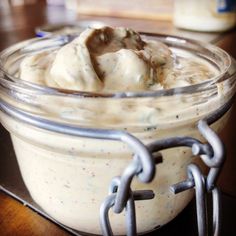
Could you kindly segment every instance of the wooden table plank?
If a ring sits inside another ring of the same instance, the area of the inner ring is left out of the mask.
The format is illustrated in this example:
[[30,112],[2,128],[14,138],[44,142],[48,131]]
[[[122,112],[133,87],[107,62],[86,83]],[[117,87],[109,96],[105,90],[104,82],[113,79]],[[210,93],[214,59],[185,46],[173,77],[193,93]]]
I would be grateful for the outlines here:
[[64,230],[39,215],[27,207],[25,207],[20,203],[0,191],[0,236],[20,236],[24,235],[25,236],[29,235],[34,236],[50,235],[65,236],[69,234]]

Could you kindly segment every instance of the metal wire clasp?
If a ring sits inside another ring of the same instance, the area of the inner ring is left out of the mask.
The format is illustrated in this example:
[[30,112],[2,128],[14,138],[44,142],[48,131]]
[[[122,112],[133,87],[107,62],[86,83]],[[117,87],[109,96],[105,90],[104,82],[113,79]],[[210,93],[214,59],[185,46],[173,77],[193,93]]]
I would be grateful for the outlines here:
[[[147,150],[152,153],[153,161],[153,165],[163,162],[159,151],[170,148],[183,146],[191,148],[193,155],[199,155],[202,160],[210,169],[207,178],[202,174],[200,168],[195,164],[190,164],[187,169],[188,179],[172,186],[171,189],[175,194],[191,188],[195,188],[197,213],[198,228],[199,236],[206,236],[208,231],[207,224],[207,209],[205,196],[207,192],[212,193],[213,209],[213,235],[216,236],[219,234],[220,224],[220,201],[219,192],[215,185],[216,180],[218,176],[225,157],[224,145],[215,133],[204,120],[199,120],[198,127],[199,131],[207,141],[205,144],[196,139],[189,137],[173,137],[156,141],[146,145]],[[108,211],[112,206],[115,213],[119,213],[126,209],[126,224],[127,236],[136,235],[135,210],[135,191],[133,192],[130,187],[134,176],[139,174],[143,171],[142,164],[139,157],[136,153],[133,158],[132,162],[128,165],[122,175],[112,179],[109,189],[109,195],[102,204],[100,212],[100,218],[101,228],[104,235],[113,235],[108,215]],[[148,196],[143,195],[140,199],[144,200],[154,198],[154,195],[151,190],[146,190],[149,191]]]
[[[100,208],[100,222],[101,228],[103,235],[108,236],[112,236],[113,234],[110,223],[109,219],[108,214],[109,209],[113,207],[113,212],[118,214],[122,212],[125,207],[126,223],[126,232],[128,236],[132,236],[137,234],[136,227],[135,200],[148,200],[154,198],[154,194],[152,190],[146,190],[132,191],[131,187],[131,183],[134,177],[135,176],[139,176],[139,173],[143,171],[142,163],[141,163],[138,155],[136,154],[133,159],[130,163],[125,169],[122,175],[113,178],[109,187],[109,194],[102,204]],[[162,161],[162,157],[159,155],[157,155],[153,158],[152,163],[158,164]]]
[[[134,201],[139,200],[146,200],[151,199],[155,196],[154,195],[153,191],[149,190],[143,190],[135,191],[133,192],[130,188],[129,193],[129,194],[125,208],[126,222],[126,228],[127,236],[137,235],[136,224],[136,220],[135,205]],[[100,223],[102,231],[103,236],[113,236],[113,234],[110,223],[108,213],[110,209],[114,206],[117,193],[113,193],[109,195],[108,195],[102,204],[100,208]]]
[[[195,164],[190,164],[187,170],[188,176],[187,180],[176,184],[171,186],[171,190],[176,194],[191,188],[195,188],[196,196],[197,222],[198,220],[198,232],[199,236],[203,236],[208,235],[208,223],[213,224],[212,231],[212,235],[217,236],[220,232],[220,204],[221,206],[219,189],[215,185],[225,158],[225,151],[224,146],[220,139],[208,125],[206,121],[202,120],[198,124],[198,128],[200,132],[205,138],[211,146],[212,150],[212,154],[210,155],[201,151],[195,152],[196,150],[200,150],[197,143],[193,145],[193,153],[197,154],[201,154],[200,156],[203,161],[210,169],[207,176],[204,176],[199,167]],[[212,194],[212,204],[213,212],[211,222],[207,222],[207,212],[208,208],[206,198],[206,193]]]

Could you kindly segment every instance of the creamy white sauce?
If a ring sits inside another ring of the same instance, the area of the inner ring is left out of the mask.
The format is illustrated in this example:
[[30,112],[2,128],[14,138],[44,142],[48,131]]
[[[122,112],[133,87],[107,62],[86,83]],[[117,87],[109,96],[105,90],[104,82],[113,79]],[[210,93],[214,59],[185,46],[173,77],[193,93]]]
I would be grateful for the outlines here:
[[87,29],[71,42],[55,52],[43,52],[25,58],[21,64],[19,78],[32,82],[47,86],[84,91],[102,92],[113,91],[135,91],[165,89],[190,85],[199,83],[203,81],[214,77],[216,73],[198,59],[191,58],[191,60],[183,58],[177,58],[165,44],[157,41],[143,40],[138,33],[130,29],[105,27],[98,29]]

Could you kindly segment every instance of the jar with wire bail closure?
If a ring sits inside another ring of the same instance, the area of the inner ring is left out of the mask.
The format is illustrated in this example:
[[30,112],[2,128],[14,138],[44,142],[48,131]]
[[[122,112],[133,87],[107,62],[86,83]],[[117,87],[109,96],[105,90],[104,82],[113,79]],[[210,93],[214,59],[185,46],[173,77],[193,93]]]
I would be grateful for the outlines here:
[[[188,58],[197,57],[216,70],[218,75],[213,78],[190,86],[150,91],[129,91],[104,93],[94,92],[84,92],[46,87],[18,79],[19,65],[22,59],[30,55],[44,51],[54,51],[71,41],[71,36],[56,36],[47,38],[28,40],[17,44],[3,51],[0,56],[1,68],[0,88],[1,92],[1,123],[10,132],[17,158],[24,181],[33,199],[49,215],[64,225],[83,232],[94,234],[101,234],[99,219],[100,206],[108,194],[108,187],[114,176],[120,176],[131,161],[134,153],[138,154],[145,152],[147,145],[155,141],[175,137],[186,136],[205,141],[197,129],[197,122],[215,112],[231,100],[235,92],[235,61],[222,50],[214,46],[204,44],[191,40],[170,36],[149,34],[144,37],[165,43],[176,56]],[[191,149],[181,146],[173,149],[167,149],[160,151],[163,161],[154,168],[152,157],[148,155],[152,163],[145,167],[147,171],[152,172],[151,177],[141,173],[139,178],[134,178],[131,185],[132,190],[151,190],[155,195],[154,199],[135,202],[137,229],[137,233],[144,233],[166,224],[178,215],[193,197],[193,191],[185,191],[176,195],[170,191],[170,186],[187,179],[187,167],[192,161],[202,166],[200,158],[194,158]],[[115,235],[126,235],[126,228],[123,214],[116,214],[111,211],[109,217]],[[224,115],[212,124],[211,128],[217,132],[221,131],[231,111],[227,111]],[[139,143],[145,149],[135,149],[135,142]],[[147,161],[141,158],[142,164]]]

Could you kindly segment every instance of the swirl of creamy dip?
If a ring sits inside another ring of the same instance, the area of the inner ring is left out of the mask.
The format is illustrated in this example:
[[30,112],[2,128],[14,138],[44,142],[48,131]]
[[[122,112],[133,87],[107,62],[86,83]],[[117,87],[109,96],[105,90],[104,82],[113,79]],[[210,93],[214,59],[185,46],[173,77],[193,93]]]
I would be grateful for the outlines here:
[[190,61],[179,58],[178,62],[169,48],[161,42],[148,40],[143,40],[138,33],[130,29],[120,27],[116,28],[106,27],[98,29],[87,29],[71,42],[54,52],[43,52],[26,57],[22,62],[20,68],[20,77],[21,79],[51,87],[84,91],[100,92],[101,91],[137,91],[163,89],[184,86],[201,82],[214,76],[213,71],[203,64],[194,60]]

